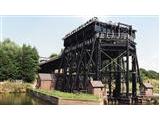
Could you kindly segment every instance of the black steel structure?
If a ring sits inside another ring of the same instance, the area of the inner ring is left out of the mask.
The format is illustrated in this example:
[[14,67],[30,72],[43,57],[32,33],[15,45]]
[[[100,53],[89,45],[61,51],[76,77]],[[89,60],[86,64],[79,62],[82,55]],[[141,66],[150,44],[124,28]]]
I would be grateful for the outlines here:
[[[83,91],[87,90],[87,87],[90,80],[99,80],[103,82],[108,90],[108,98],[123,98],[121,97],[129,98],[130,95],[132,98],[136,98],[137,94],[137,81],[141,86],[142,80],[141,82],[136,50],[136,43],[134,42],[136,30],[132,29],[131,25],[120,23],[114,24],[110,22],[108,23],[100,22],[97,18],[93,18],[82,25],[75,30],[68,34],[63,38],[64,44],[64,50],[59,60],[59,75],[62,70],[64,75],[60,75],[57,79],[57,89],[68,92]],[[129,81],[132,81],[132,94],[129,93]]]

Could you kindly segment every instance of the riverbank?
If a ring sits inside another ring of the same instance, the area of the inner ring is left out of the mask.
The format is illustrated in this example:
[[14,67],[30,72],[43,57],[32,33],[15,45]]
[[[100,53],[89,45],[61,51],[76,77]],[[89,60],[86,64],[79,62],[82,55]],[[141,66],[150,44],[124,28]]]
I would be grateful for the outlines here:
[[[50,91],[39,89],[33,89],[34,84],[22,83],[16,82],[12,82],[6,81],[8,82],[0,82],[0,91],[1,97],[0,99],[2,99],[5,101],[7,101],[8,97],[7,93],[13,93],[13,94],[9,96],[12,96],[9,98],[13,98],[14,94],[17,94],[19,97],[18,93],[25,93],[27,97],[28,94],[32,99],[36,98],[47,102],[44,104],[49,103],[47,104],[64,105],[97,105],[104,104],[102,98],[100,98],[91,94],[81,93],[71,93],[63,92],[55,90]],[[154,96],[145,97],[144,95],[143,100],[144,102],[141,104],[148,105],[158,105],[159,103],[159,95],[152,95]],[[17,99],[13,99],[13,101],[15,100]],[[22,98],[24,98],[23,96]],[[24,101],[23,99],[22,101]],[[15,103],[17,103],[16,101]],[[35,104],[34,102],[33,104]]]
[[5,82],[1,82],[0,85],[0,93],[22,93],[26,92],[26,89],[31,87],[31,84],[26,83],[12,82],[7,81]]
[[[13,82],[8,81],[4,82],[0,82],[0,95],[1,95],[0,99],[2,103],[7,104],[19,104],[20,102],[19,103],[15,101],[19,101],[18,99],[13,99],[11,100],[12,97],[16,95],[20,96],[19,94],[23,94],[23,97],[20,97],[20,100],[26,95],[27,99],[28,94],[32,99],[38,98],[36,99],[42,100],[49,104],[60,105],[95,105],[101,104],[98,96],[96,96],[89,94],[81,93],[73,94],[75,93],[70,93],[62,92],[54,90],[55,91],[50,91],[39,89],[33,89],[33,85],[31,84],[20,82]],[[7,102],[9,103],[4,102],[7,97],[8,100],[8,98],[13,102],[11,103]],[[31,102],[28,102],[24,104],[27,104]],[[15,97],[19,98],[17,96]],[[21,100],[24,101],[24,100],[25,99]],[[14,94],[9,94],[12,93]]]
[[62,92],[54,90],[55,91],[49,91],[38,89],[28,89],[28,93],[32,95],[32,96],[39,97],[37,98],[42,99],[51,103],[55,105],[98,105],[103,104],[99,97],[89,94],[79,93],[78,94],[70,93]]

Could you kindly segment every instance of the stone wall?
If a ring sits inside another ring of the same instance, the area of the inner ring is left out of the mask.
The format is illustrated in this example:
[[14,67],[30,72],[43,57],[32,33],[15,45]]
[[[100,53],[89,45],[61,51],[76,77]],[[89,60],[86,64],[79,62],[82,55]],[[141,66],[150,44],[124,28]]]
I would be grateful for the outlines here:
[[52,96],[47,95],[39,92],[34,91],[30,89],[27,89],[28,94],[32,95],[33,96],[48,102],[54,105],[99,105],[103,104],[103,101],[98,101],[84,100],[78,100],[68,99],[64,99]]
[[47,95],[39,92],[34,91],[30,89],[27,89],[27,93],[32,96],[35,97],[36,97],[43,100],[48,102],[54,105],[57,105],[59,101],[59,98],[52,96]]

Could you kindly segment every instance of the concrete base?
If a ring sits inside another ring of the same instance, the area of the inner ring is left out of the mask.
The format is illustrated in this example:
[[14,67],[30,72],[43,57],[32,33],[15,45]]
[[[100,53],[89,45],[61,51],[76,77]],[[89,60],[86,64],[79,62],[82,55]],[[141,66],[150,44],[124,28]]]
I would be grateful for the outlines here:
[[48,102],[54,105],[101,105],[104,103],[102,101],[98,101],[84,100],[78,100],[68,99],[64,99],[52,96],[47,95],[39,92],[34,91],[30,89],[29,90],[28,88],[27,93],[33,96]]

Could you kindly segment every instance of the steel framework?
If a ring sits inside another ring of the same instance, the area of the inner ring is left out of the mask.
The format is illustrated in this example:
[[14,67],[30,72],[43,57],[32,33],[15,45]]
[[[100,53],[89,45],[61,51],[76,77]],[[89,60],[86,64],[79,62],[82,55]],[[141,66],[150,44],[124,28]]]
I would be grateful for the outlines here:
[[138,63],[136,51],[136,43],[134,42],[136,30],[133,30],[131,25],[120,23],[116,24],[100,22],[97,18],[93,18],[75,30],[68,34],[63,38],[64,42],[64,46],[65,48],[62,54],[61,59],[61,63],[59,69],[59,74],[62,69],[63,73],[63,76],[59,76],[57,82],[57,89],[64,91],[70,92],[79,91],[87,91],[87,87],[90,80],[101,80],[105,84],[108,89],[108,96],[109,98],[113,97],[118,98],[123,96],[127,98],[130,96],[129,87],[129,81],[132,81],[132,90],[131,95],[134,99],[137,95],[137,82],[142,83],[140,76],[139,68]]

